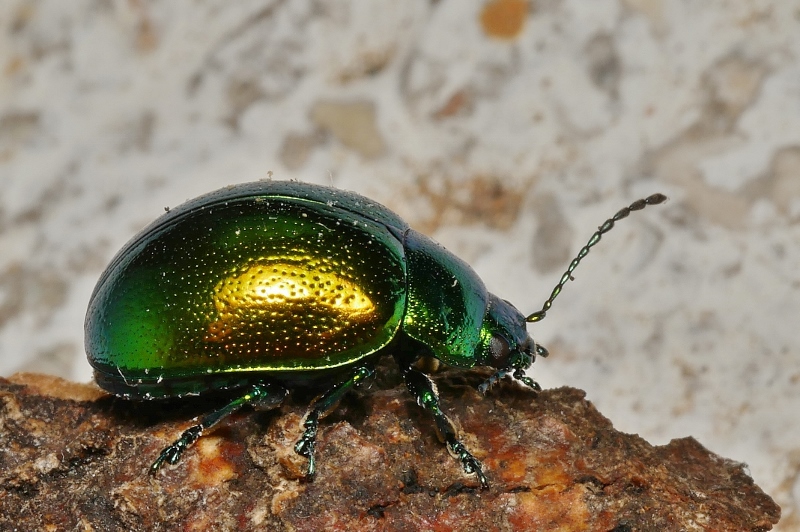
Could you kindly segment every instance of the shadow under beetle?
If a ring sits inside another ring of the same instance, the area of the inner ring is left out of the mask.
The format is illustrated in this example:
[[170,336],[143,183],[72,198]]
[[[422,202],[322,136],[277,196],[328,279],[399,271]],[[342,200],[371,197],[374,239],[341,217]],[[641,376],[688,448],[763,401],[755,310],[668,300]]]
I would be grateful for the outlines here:
[[528,335],[525,323],[541,321],[583,257],[617,221],[642,208],[666,201],[660,193],[635,202],[603,223],[571,263],[540,310],[526,317],[513,306],[489,293],[476,273],[465,263],[426,236],[419,233],[382,205],[354,193],[298,182],[265,181],[227,187],[171,209],[131,240],[115,257],[103,273],[91,297],[85,323],[85,347],[98,384],[113,395],[138,400],[176,398],[225,389],[240,391],[228,405],[208,414],[162,451],[149,470],[155,475],[164,462],[176,464],[184,450],[210,428],[244,405],[276,407],[292,389],[307,388],[321,392],[310,406],[295,451],[308,459],[307,478],[315,475],[314,451],[319,419],[333,409],[345,393],[374,374],[377,358],[391,353],[398,364],[407,387],[419,405],[432,415],[439,436],[467,473],[475,475],[484,489],[489,484],[480,464],[459,439],[453,424],[441,409],[435,385],[414,363],[425,356],[455,367],[490,366],[497,371],[478,388],[481,392],[508,376],[537,391],[540,385],[524,374],[537,357],[549,354]]

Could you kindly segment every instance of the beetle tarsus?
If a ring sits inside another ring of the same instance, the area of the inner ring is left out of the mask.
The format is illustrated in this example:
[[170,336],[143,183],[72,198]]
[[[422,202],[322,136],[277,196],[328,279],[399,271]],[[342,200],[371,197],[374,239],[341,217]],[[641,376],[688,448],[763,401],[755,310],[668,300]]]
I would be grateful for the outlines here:
[[357,386],[374,374],[374,369],[367,366],[359,366],[354,369],[347,379],[334,386],[314,400],[303,423],[304,433],[295,445],[294,449],[297,454],[308,459],[308,463],[306,475],[306,480],[309,481],[313,479],[316,473],[316,463],[314,457],[319,420],[333,410],[345,394],[351,389]]
[[304,422],[305,431],[301,437],[295,445],[294,449],[297,454],[306,458],[308,462],[305,479],[307,481],[312,481],[316,473],[316,466],[314,454],[315,453],[316,439],[318,424],[318,414],[316,410],[312,410],[307,416]]
[[488,489],[489,485],[488,480],[482,470],[482,463],[472,455],[460,441],[454,439],[452,442],[448,442],[448,447],[453,454],[458,457],[462,464],[463,470],[468,474],[475,474],[480,482],[482,489]]
[[163,464],[165,462],[174,465],[178,462],[183,452],[201,436],[203,431],[203,426],[199,424],[191,427],[183,432],[177,440],[163,450],[151,466],[149,471],[151,475],[155,475]]
[[540,385],[535,381],[529,377],[526,376],[524,370],[520,369],[516,369],[513,374],[513,378],[521,382],[528,387],[537,392],[540,392],[542,389]]

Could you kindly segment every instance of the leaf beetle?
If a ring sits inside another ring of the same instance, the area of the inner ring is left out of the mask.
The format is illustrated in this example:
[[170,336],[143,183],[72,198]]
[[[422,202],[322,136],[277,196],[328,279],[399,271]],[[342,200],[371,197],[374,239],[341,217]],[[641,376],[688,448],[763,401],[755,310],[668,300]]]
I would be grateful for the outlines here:
[[666,200],[660,193],[633,203],[602,224],[568,267],[541,310],[524,317],[513,305],[488,292],[480,278],[468,265],[429,238],[413,230],[400,217],[378,203],[351,192],[299,182],[263,181],[226,187],[169,210],[142,231],[119,251],[101,276],[91,296],[85,322],[85,347],[98,386],[119,397],[138,400],[177,398],[228,389],[234,399],[221,408],[206,415],[161,452],[149,470],[154,475],[164,463],[176,464],[183,452],[207,430],[244,405],[276,407],[292,389],[309,388],[321,392],[310,405],[295,451],[307,459],[307,479],[312,479],[316,470],[314,451],[319,420],[334,408],[344,394],[374,374],[377,359],[389,354],[395,358],[408,389],[418,404],[434,418],[437,433],[467,474],[474,474],[484,489],[489,485],[481,464],[460,441],[454,425],[441,408],[435,384],[415,364],[424,356],[461,369],[484,365],[497,370],[479,388],[481,392],[507,376],[537,391],[541,387],[524,373],[537,357],[549,354],[528,335],[526,323],[541,321],[584,256],[615,223],[634,211]]

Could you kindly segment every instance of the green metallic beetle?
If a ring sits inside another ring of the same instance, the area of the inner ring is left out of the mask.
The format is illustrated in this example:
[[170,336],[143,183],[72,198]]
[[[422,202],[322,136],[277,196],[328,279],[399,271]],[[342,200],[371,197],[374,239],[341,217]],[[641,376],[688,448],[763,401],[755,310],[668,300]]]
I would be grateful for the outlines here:
[[538,391],[540,386],[524,374],[536,357],[548,355],[527,333],[526,322],[540,321],[582,258],[616,222],[635,210],[666,200],[660,193],[634,203],[604,223],[570,265],[541,310],[525,317],[511,304],[492,295],[469,266],[378,203],[347,191],[297,182],[264,181],[233,186],[196,198],[166,213],[130,241],[107,266],[91,297],[85,324],[86,351],[98,385],[116,396],[140,400],[174,398],[230,389],[235,398],[221,409],[208,414],[162,451],[149,470],[155,474],[164,462],[176,464],[184,450],[207,430],[244,405],[275,407],[294,389],[311,388],[322,392],[311,404],[295,452],[308,459],[307,479],[315,475],[314,452],[318,423],[348,391],[374,374],[377,359],[389,353],[396,359],[410,394],[433,416],[439,436],[469,475],[474,473],[484,489],[489,484],[480,463],[462,444],[452,423],[442,411],[434,384],[415,364],[426,356],[457,367],[489,366],[498,370],[479,388],[482,392],[507,375]]

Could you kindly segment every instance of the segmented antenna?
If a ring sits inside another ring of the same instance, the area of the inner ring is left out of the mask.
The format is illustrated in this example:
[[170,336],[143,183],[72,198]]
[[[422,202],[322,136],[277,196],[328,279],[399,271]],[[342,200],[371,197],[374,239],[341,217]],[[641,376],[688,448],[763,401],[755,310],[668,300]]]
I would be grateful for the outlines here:
[[631,212],[641,210],[650,205],[654,205],[662,203],[668,199],[665,195],[658,193],[634,202],[629,206],[620,210],[611,218],[605,221],[592,236],[587,243],[574,258],[547,300],[545,301],[541,310],[533,313],[526,317],[526,322],[537,322],[542,320],[546,316],[546,312],[551,308],[553,302],[567,282],[573,279],[572,274],[583,258],[589,253],[590,249],[600,241],[602,236],[613,228],[616,222],[626,218]]

